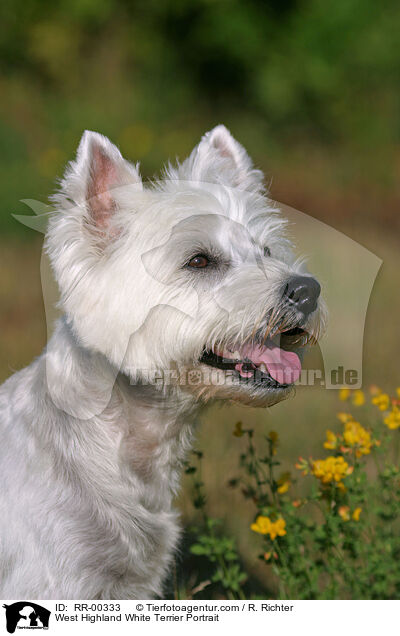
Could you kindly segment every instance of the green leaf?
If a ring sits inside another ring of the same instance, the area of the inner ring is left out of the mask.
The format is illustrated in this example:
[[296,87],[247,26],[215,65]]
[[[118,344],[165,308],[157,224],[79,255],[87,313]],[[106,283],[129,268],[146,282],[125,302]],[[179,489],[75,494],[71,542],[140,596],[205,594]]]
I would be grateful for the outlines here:
[[199,555],[205,555],[209,554],[209,551],[207,547],[203,545],[198,544],[194,544],[190,547],[190,551],[192,554]]

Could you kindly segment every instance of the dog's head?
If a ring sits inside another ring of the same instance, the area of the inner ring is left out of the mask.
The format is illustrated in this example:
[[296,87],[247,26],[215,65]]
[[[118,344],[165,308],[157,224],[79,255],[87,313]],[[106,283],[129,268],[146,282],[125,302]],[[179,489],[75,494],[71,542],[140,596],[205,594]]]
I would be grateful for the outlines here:
[[248,155],[222,125],[206,134],[184,163],[166,168],[163,178],[144,187],[137,167],[127,162],[108,139],[95,133],[85,132],[78,150],[77,159],[69,165],[55,200],[58,209],[50,222],[46,244],[61,292],[61,304],[81,343],[103,354],[133,382],[154,381],[164,387],[169,384],[200,399],[227,398],[254,405],[273,405],[289,393],[301,370],[301,351],[308,342],[317,340],[326,322],[318,281],[304,270],[301,261],[295,259],[285,232],[286,222],[264,192],[261,173],[254,168]]

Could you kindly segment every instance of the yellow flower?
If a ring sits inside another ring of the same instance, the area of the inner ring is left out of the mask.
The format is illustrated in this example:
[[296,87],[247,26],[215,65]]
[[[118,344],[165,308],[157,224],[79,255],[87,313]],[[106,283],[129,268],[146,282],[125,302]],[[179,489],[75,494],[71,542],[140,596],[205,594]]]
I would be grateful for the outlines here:
[[331,456],[323,460],[317,460],[313,462],[312,469],[314,476],[321,480],[324,484],[332,482],[340,482],[348,473],[349,466],[342,456],[337,457]]
[[352,401],[353,405],[358,406],[363,406],[365,402],[365,398],[364,394],[362,390],[355,390],[352,396]]
[[289,490],[291,483],[291,474],[290,472],[286,472],[281,475],[277,481],[277,490],[279,494],[283,494],[287,492]]
[[339,391],[339,398],[341,401],[345,401],[349,398],[350,394],[350,390],[346,388],[344,388]]
[[274,431],[270,431],[268,435],[268,438],[271,443],[272,450],[272,454],[275,455],[276,453],[276,447],[278,446],[279,442],[279,438],[278,433]]
[[250,528],[255,532],[259,533],[264,535],[269,534],[271,539],[274,540],[278,536],[284,536],[286,533],[285,527],[286,523],[283,518],[276,519],[278,521],[272,522],[268,517],[260,515],[257,518],[255,523],[251,524]]
[[244,432],[242,428],[242,422],[240,421],[238,421],[235,426],[233,433],[234,436],[239,437],[243,436],[244,434]]
[[344,424],[349,421],[351,421],[354,419],[352,415],[349,413],[340,412],[338,413],[337,414],[337,418]]
[[286,523],[283,518],[279,518],[277,521],[271,524],[270,535],[271,539],[273,540],[278,536],[282,536],[286,535],[286,528],[285,530]]
[[338,510],[339,515],[342,519],[344,521],[349,521],[350,517],[350,510],[349,506],[340,506]]
[[390,403],[390,399],[388,394],[384,393],[379,393],[372,398],[372,404],[376,405],[379,409],[383,411],[388,410]]
[[369,389],[372,396],[378,395],[383,392],[381,390],[377,385],[371,385]]
[[360,423],[353,420],[346,423],[343,435],[343,439],[346,444],[351,447],[355,446],[357,447],[356,454],[358,456],[370,453],[372,444],[371,435],[366,429],[364,429]]
[[324,443],[324,447],[327,449],[334,449],[337,447],[338,439],[336,435],[330,430],[326,430],[326,440]]
[[271,526],[271,522],[269,518],[264,516],[258,516],[255,522],[251,524],[250,528],[255,532],[259,533],[260,534],[267,534],[269,531]]
[[400,427],[400,411],[399,407],[395,405],[394,407],[393,405],[392,411],[384,418],[384,422],[389,429],[394,430]]
[[353,511],[352,516],[353,520],[355,521],[359,521],[360,515],[362,511],[362,508],[360,507],[358,507]]
[[290,485],[290,481],[287,481],[277,488],[277,490],[279,494],[283,494],[287,492],[289,490],[291,483]]

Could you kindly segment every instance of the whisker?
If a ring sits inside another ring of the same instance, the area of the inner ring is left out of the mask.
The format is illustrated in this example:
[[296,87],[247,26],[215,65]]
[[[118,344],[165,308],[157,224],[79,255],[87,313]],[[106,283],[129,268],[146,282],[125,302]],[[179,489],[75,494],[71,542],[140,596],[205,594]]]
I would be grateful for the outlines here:
[[279,318],[279,314],[280,308],[278,307],[273,310],[273,311],[267,325],[262,342],[264,345],[266,340],[277,323],[277,319]]

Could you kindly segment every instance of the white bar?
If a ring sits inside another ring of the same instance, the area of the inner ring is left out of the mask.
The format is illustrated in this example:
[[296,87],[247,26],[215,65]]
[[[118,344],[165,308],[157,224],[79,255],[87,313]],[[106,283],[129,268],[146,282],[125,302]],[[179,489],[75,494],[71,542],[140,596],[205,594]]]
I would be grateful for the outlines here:
[[[274,630],[273,634],[289,634],[295,636],[309,636],[317,631],[325,636],[363,632],[363,636],[374,635],[398,624],[400,601],[276,601],[272,600],[258,601],[162,601],[135,600],[129,601],[73,601],[69,600],[51,601],[32,601],[51,611],[48,630],[51,634],[97,635],[116,633],[121,635],[137,633],[148,634],[160,629],[164,636],[188,633],[188,628],[195,633],[220,633],[221,628],[236,633],[240,630],[244,636],[251,636],[248,630],[257,629]],[[41,627],[29,627],[29,619],[20,619],[14,634],[22,636],[21,628],[28,634],[34,629],[39,634],[47,631]],[[0,623],[6,633],[6,622],[5,609],[1,606],[2,616]],[[0,606],[11,604],[18,601],[0,601]],[[29,606],[31,602],[27,600],[25,605]]]

